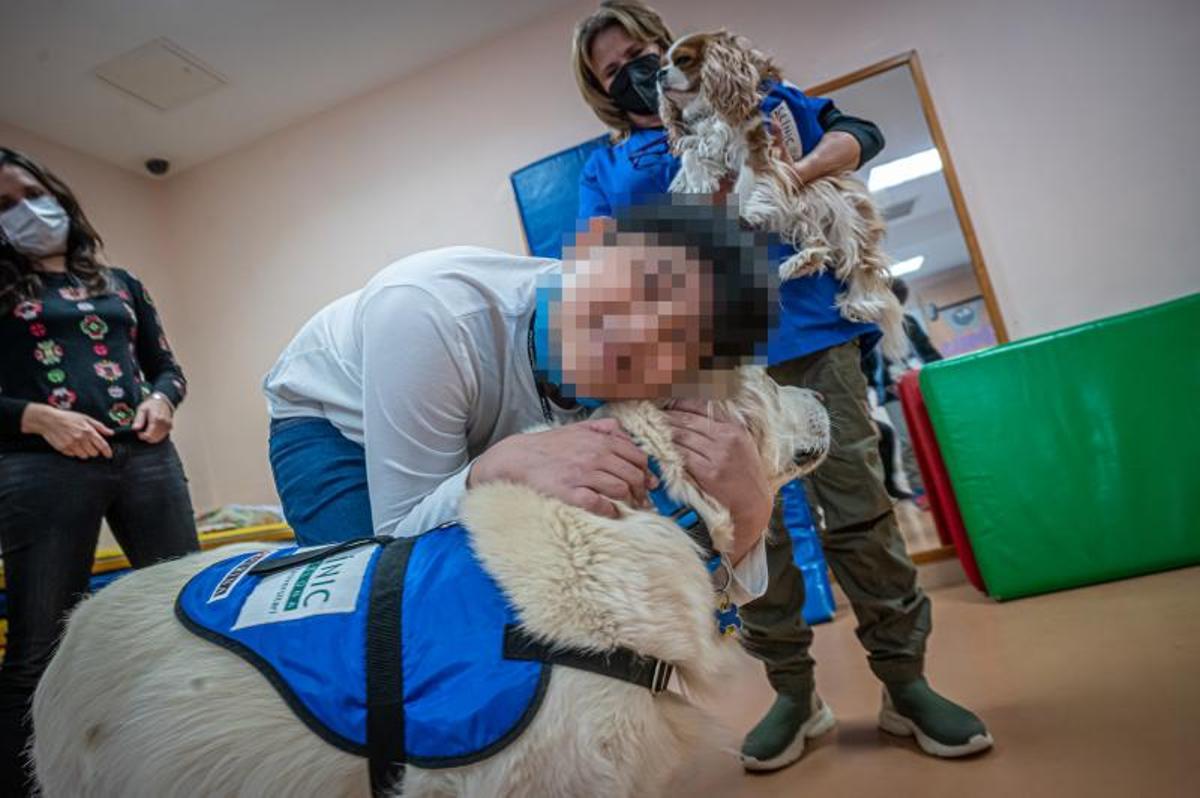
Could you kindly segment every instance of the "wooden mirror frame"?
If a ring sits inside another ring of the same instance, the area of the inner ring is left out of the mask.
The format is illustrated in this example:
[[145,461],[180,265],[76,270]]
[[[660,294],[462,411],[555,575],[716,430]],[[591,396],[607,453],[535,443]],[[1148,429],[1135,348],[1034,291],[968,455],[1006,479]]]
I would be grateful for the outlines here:
[[1009,338],[968,211],[947,144],[937,116],[917,51],[914,49],[847,74],[816,85],[806,90],[807,95],[819,97],[887,71],[907,66],[914,83],[931,137],[940,155],[943,173],[961,229],[975,275],[998,343],[1006,343]]
[[[908,68],[921,103],[923,114],[932,139],[942,161],[942,170],[960,226],[971,262],[998,344],[1006,343],[1009,338],[966,205],[949,150],[925,78],[918,52],[914,49],[847,74],[815,85],[805,91],[810,96],[819,97],[885,72],[902,67]],[[956,548],[951,545],[911,553],[912,562],[919,564],[957,558]]]

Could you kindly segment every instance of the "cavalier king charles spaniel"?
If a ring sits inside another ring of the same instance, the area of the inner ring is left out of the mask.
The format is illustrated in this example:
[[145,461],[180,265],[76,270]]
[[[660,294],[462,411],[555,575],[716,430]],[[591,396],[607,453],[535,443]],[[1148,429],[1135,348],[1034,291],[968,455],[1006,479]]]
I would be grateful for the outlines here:
[[844,319],[878,323],[885,333],[884,348],[890,357],[902,358],[908,347],[903,330],[903,310],[890,289],[889,261],[881,245],[886,226],[865,185],[847,172],[800,184],[790,168],[772,146],[772,135],[760,109],[768,82],[783,80],[779,69],[766,55],[752,48],[744,38],[722,31],[689,35],[671,45],[659,74],[660,112],[673,152],[681,158],[681,169],[670,186],[673,193],[715,193],[732,181],[742,219],[755,227],[776,233],[798,251],[780,265],[780,277],[784,280],[831,270],[845,286],[836,303]]

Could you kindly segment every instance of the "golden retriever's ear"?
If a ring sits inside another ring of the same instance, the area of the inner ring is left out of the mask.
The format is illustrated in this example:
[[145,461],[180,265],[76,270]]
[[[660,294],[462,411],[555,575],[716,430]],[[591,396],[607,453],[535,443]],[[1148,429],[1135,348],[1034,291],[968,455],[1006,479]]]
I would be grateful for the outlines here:
[[716,112],[729,123],[739,124],[753,117],[759,110],[760,99],[758,94],[759,74],[751,58],[750,50],[740,44],[736,38],[724,31],[712,35],[706,44],[700,76],[703,91]]
[[738,387],[733,403],[734,413],[745,426],[753,439],[775,490],[804,473],[796,464],[794,458],[799,420],[790,413],[783,392],[799,389],[781,387],[759,366],[744,366],[738,370]]
[[743,366],[737,370],[735,378],[736,382],[733,405],[736,415],[746,428],[765,462],[772,461],[771,455],[777,443],[770,431],[778,426],[772,406],[777,402],[773,398],[776,387],[761,367]]

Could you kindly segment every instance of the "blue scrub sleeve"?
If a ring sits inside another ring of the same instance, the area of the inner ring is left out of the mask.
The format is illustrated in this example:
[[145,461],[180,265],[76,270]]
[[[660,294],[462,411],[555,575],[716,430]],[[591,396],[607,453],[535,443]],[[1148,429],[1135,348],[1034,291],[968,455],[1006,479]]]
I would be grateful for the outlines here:
[[594,152],[586,163],[580,177],[579,194],[578,219],[584,220],[596,217],[611,217],[613,213],[608,199],[601,187],[598,179]]

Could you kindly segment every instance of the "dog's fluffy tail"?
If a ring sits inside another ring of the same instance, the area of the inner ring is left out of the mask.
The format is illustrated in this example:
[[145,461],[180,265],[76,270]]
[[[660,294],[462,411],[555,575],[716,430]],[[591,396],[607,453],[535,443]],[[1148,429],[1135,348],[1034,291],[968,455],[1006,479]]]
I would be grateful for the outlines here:
[[883,333],[881,345],[883,353],[887,358],[901,363],[909,355],[910,345],[904,327],[904,311],[898,300],[893,296],[889,301],[885,301],[878,323]]
[[903,361],[908,355],[909,345],[903,325],[904,313],[901,305],[884,283],[884,288],[863,292],[861,281],[851,281],[843,292],[836,297],[835,303],[842,316],[851,321],[876,323],[884,334],[881,345],[884,355],[894,361]]

